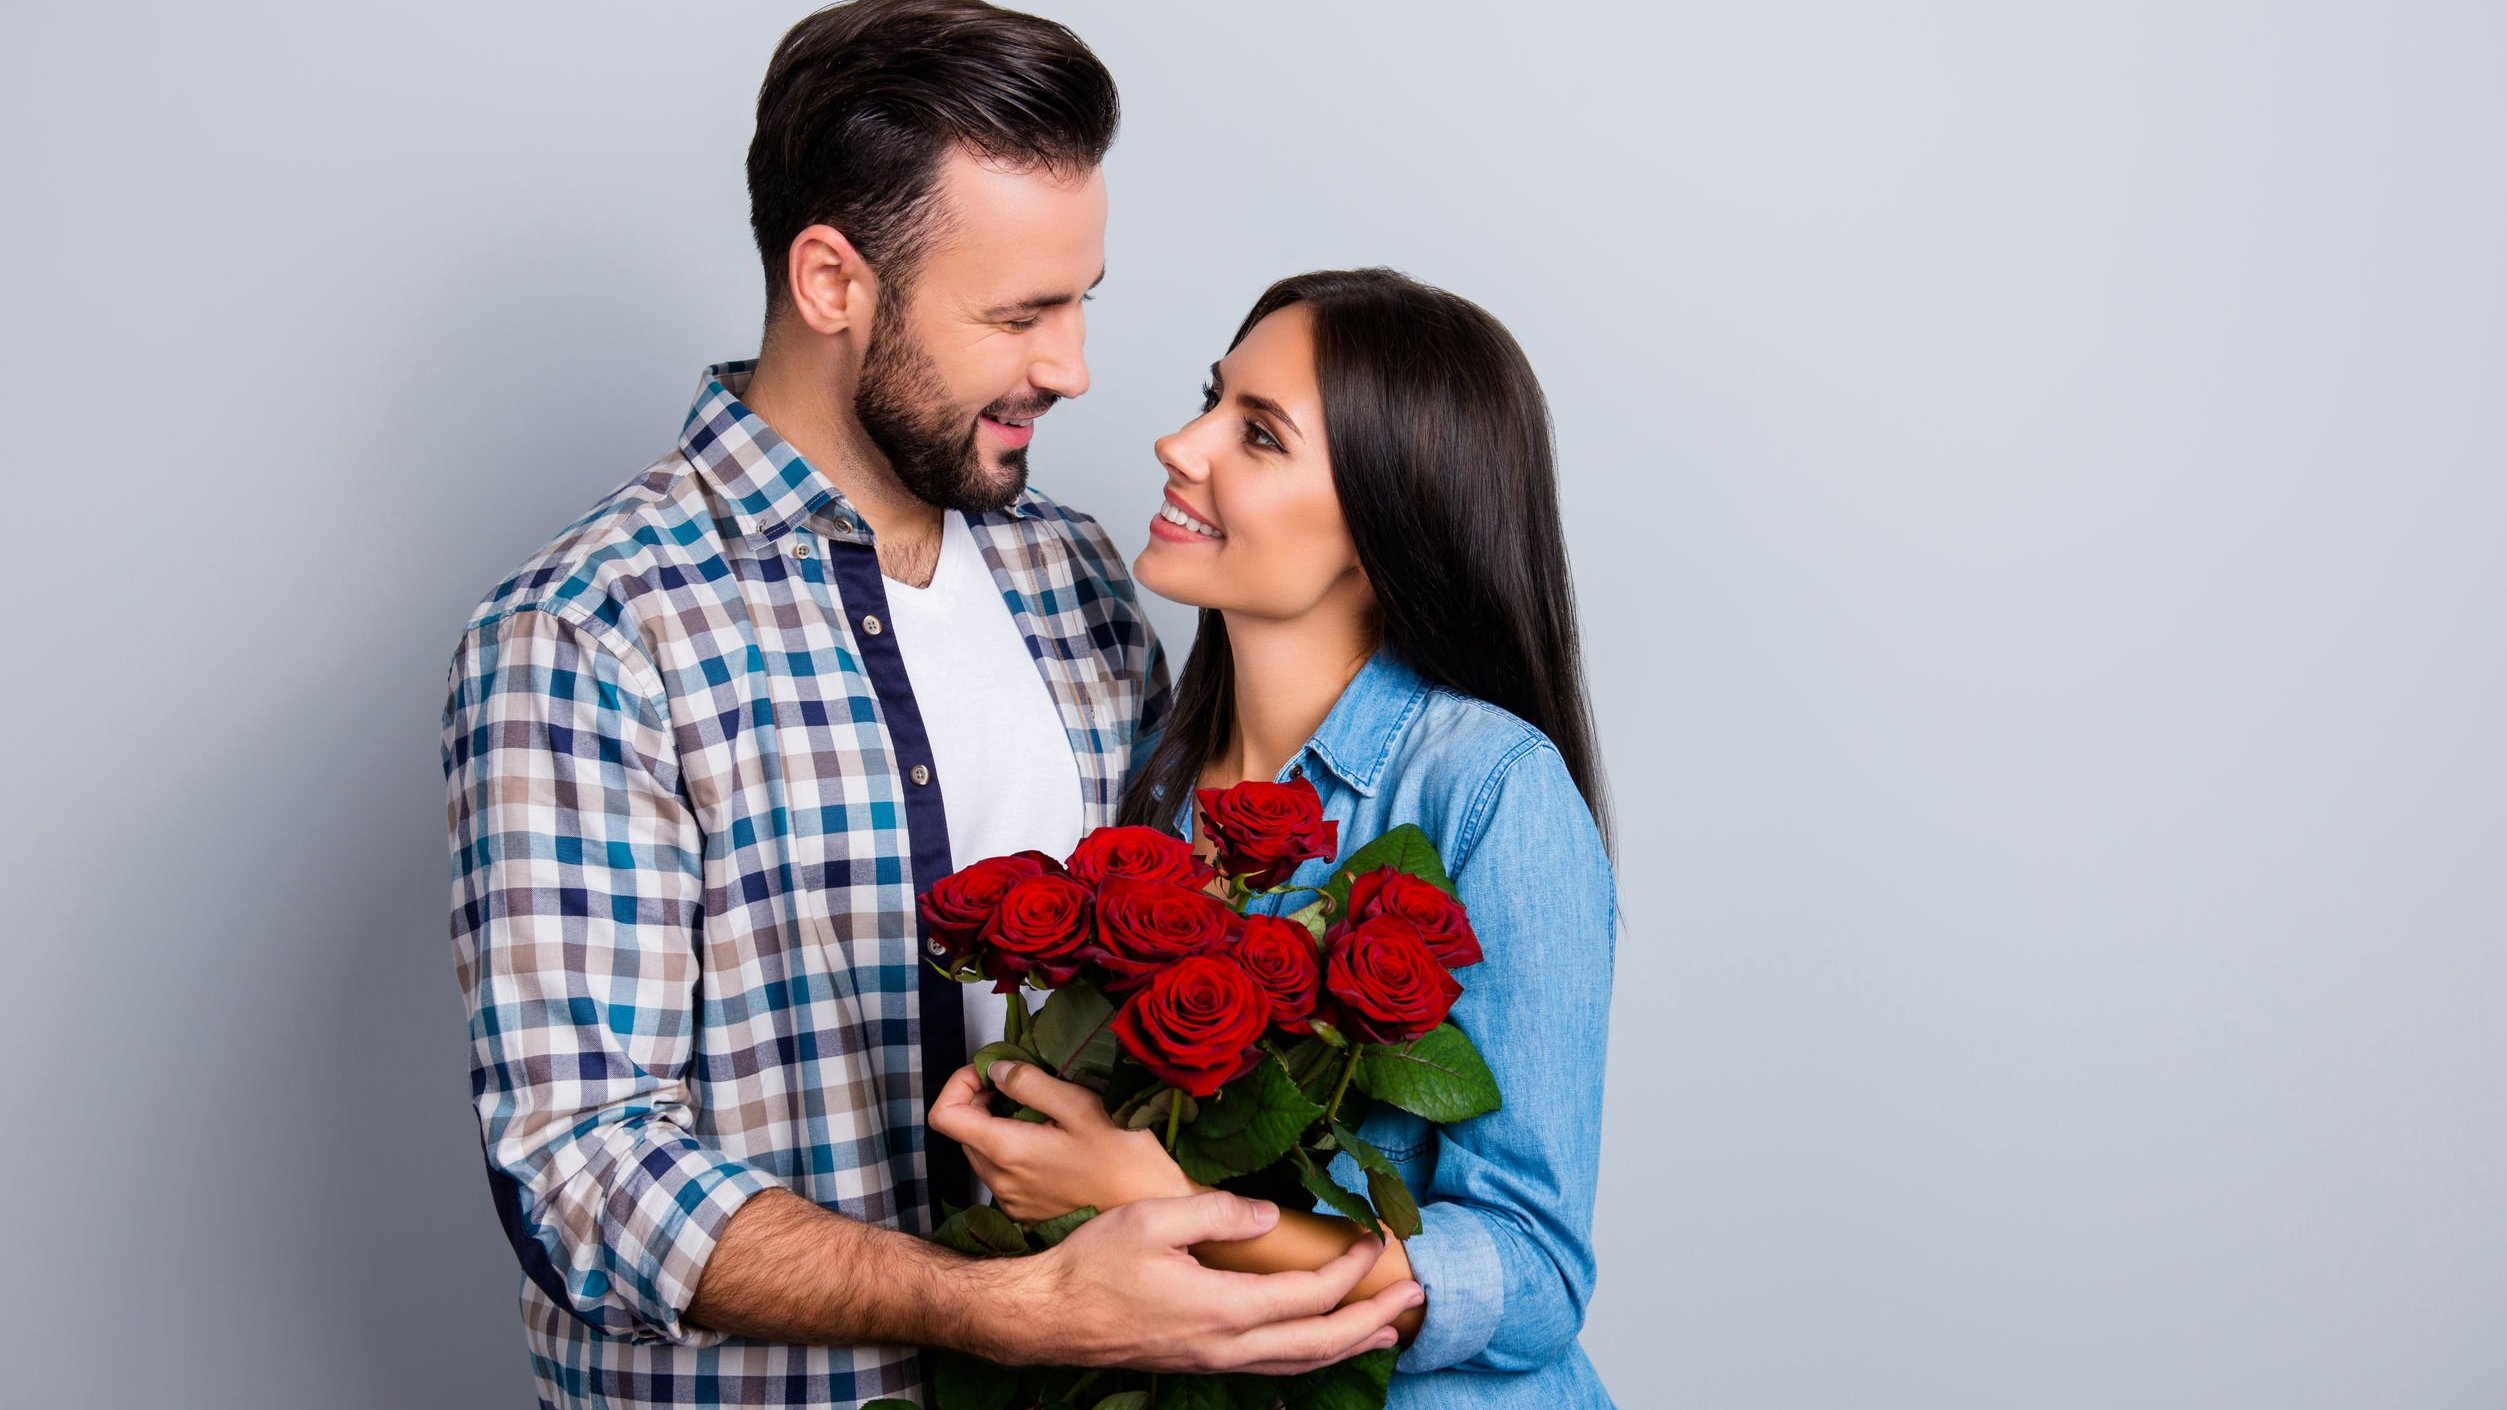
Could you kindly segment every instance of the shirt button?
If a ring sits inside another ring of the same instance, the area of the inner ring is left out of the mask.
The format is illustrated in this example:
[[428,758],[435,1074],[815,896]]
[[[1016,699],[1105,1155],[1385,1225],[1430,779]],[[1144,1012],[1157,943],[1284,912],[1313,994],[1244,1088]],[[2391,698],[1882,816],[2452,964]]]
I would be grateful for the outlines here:
[[861,622],[862,630],[868,635],[875,636],[880,635],[883,630],[883,626],[879,618],[875,615],[865,615]]
[[946,946],[938,939],[929,940],[927,947],[930,953],[936,956],[942,956],[946,954]]
[[909,775],[913,783],[919,786],[929,783],[930,773],[926,766],[918,764],[912,767]]
[[834,524],[834,531],[840,535],[849,535],[854,532],[855,524],[849,519],[837,519]]
[[791,547],[791,556],[797,560],[806,559],[811,556],[811,547],[807,541],[796,540]]

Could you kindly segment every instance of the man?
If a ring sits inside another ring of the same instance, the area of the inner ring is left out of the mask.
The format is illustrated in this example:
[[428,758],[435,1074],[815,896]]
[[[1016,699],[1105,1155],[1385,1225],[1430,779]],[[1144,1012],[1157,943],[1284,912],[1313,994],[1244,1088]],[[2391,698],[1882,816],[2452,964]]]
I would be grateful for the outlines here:
[[676,449],[605,499],[486,598],[456,650],[445,722],[457,969],[471,1016],[476,1096],[492,1192],[523,1269],[523,1317],[544,1404],[829,1406],[922,1389],[916,1345],[952,1346],[1004,1361],[1292,1372],[1380,1344],[1419,1291],[1407,1281],[1335,1310],[1377,1256],[1371,1241],[1319,1272],[1252,1277],[1203,1269],[1189,1247],[1262,1233],[1277,1211],[1227,1195],[1142,1202],[1096,1219],[1046,1255],[994,1262],[964,1259],[925,1241],[940,1201],[970,1199],[963,1155],[927,1133],[925,1106],[970,1049],[958,990],[924,963],[913,897],[958,860],[1029,845],[1059,850],[1111,817],[1132,738],[1163,709],[1167,674],[1118,557],[1095,523],[1024,487],[1036,417],[1087,389],[1081,301],[1103,273],[1104,156],[1117,124],[1116,90],[1096,58],[1063,27],[967,0],[866,0],[809,16],[785,37],[763,83],[748,175],[769,306],[759,361],[709,369]]

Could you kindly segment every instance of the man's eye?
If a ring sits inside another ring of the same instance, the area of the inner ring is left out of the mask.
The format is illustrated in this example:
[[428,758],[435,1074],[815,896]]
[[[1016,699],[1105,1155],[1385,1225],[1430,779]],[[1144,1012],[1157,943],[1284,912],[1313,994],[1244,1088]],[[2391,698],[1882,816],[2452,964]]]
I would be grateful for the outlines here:
[[1040,321],[1040,315],[1032,315],[1025,318],[1005,321],[1004,326],[1015,332],[1025,332],[1033,330]]

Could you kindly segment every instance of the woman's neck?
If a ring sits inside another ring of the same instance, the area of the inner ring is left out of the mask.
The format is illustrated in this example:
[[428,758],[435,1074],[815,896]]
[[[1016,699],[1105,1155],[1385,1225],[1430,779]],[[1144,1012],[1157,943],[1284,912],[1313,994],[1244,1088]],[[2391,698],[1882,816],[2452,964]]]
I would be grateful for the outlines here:
[[1305,745],[1372,654],[1376,639],[1365,614],[1316,611],[1289,621],[1243,619],[1234,614],[1225,614],[1233,677],[1233,725],[1229,741],[1202,782],[1209,786],[1225,786],[1247,779],[1272,780]]

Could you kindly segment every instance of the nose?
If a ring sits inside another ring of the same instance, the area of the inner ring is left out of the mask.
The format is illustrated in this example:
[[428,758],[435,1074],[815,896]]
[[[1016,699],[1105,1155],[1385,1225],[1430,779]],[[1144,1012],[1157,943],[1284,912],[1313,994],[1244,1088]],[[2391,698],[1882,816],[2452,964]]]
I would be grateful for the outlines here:
[[1052,331],[1036,341],[1036,357],[1030,368],[1029,381],[1037,388],[1061,398],[1075,398],[1084,394],[1091,386],[1084,353],[1085,326],[1082,316],[1050,320]]
[[1197,483],[1207,479],[1208,463],[1189,433],[1193,426],[1188,425],[1153,442],[1153,453],[1172,477],[1185,482]]

